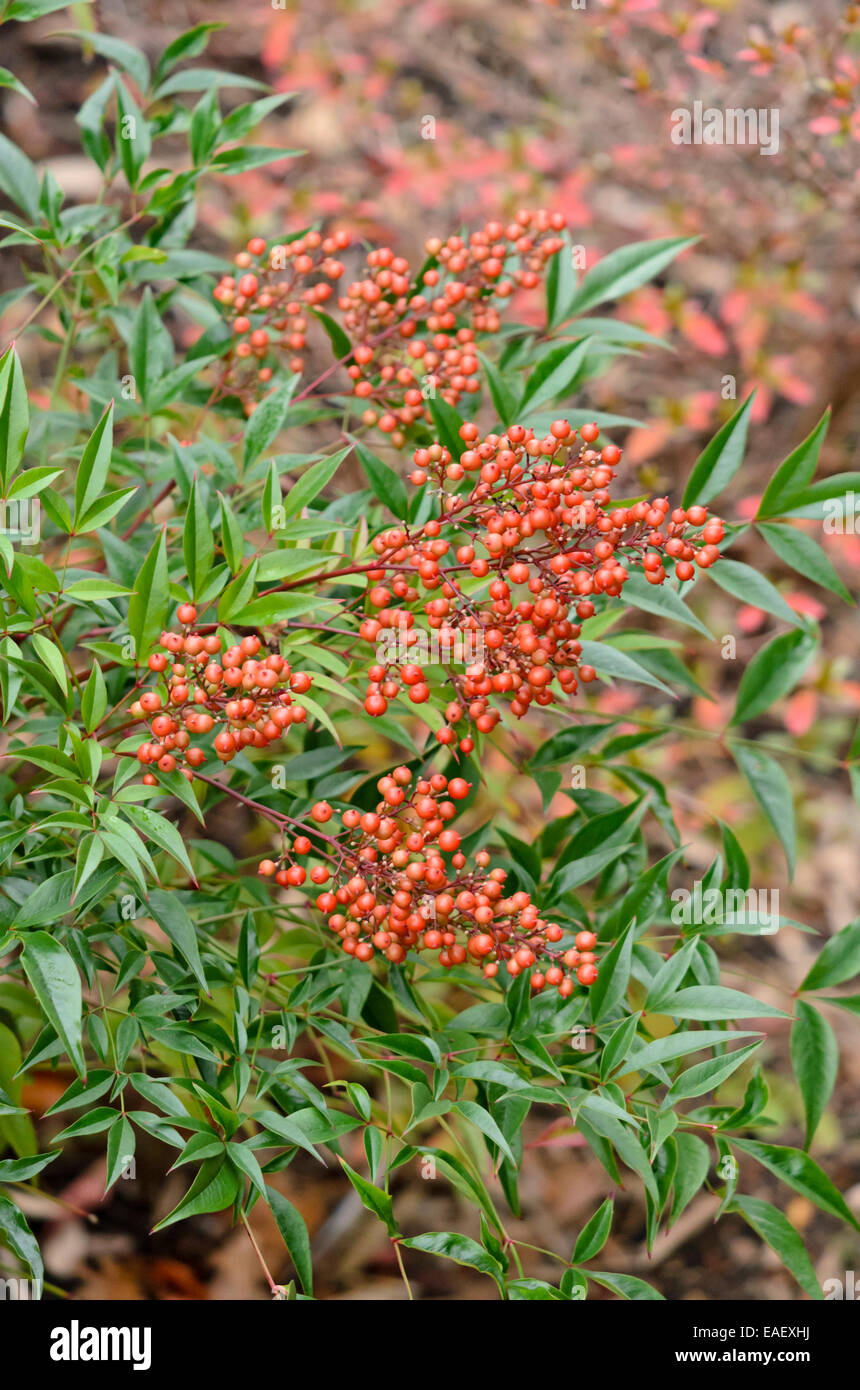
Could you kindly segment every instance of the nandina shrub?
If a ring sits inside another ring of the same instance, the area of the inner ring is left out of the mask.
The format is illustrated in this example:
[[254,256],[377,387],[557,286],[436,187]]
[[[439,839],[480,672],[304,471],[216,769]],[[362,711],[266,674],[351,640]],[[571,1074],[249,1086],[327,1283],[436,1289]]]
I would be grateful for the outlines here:
[[[584,315],[656,276],[688,242],[639,243],[610,255],[577,284],[562,218],[539,209],[430,241],[418,268],[388,247],[358,248],[342,226],[250,239],[231,265],[193,247],[195,199],[210,173],[236,173],[286,154],[240,143],[275,100],[266,97],[222,113],[216,88],[181,62],[204,49],[204,25],[174,41],[154,70],[128,45],[88,36],[115,66],[80,112],[83,147],[104,176],[99,201],[75,206],[8,141],[0,184],[8,199],[6,253],[21,255],[18,340],[0,362],[3,775],[0,981],[0,1230],[12,1256],[41,1280],[42,1256],[14,1194],[34,1181],[50,1190],[52,1162],[81,1137],[105,1136],[108,1189],[127,1173],[141,1132],[191,1172],[187,1194],[156,1228],[222,1209],[244,1224],[257,1202],[269,1204],[286,1244],[284,1270],[265,1273],[276,1296],[312,1297],[313,1275],[306,1224],[272,1178],[303,1153],[334,1160],[391,1239],[405,1281],[413,1249],[472,1265],[508,1299],[582,1299],[593,1282],[629,1299],[661,1296],[640,1278],[593,1268],[613,1225],[611,1194],[558,1260],[554,1282],[528,1275],[517,1185],[530,1115],[590,1148],[614,1189],[631,1169],[643,1192],[648,1247],[705,1186],[770,1244],[809,1297],[822,1295],[800,1237],[778,1206],[743,1192],[740,1164],[750,1158],[830,1215],[858,1227],[842,1195],[807,1151],[837,1076],[836,1037],[817,1003],[791,999],[783,1009],[722,982],[720,946],[735,934],[797,929],[777,912],[761,920],[744,910],[751,865],[729,825],[700,887],[705,911],[677,913],[678,888],[690,882],[672,803],[678,789],[631,757],[673,724],[603,711],[592,693],[609,681],[636,682],[665,704],[696,683],[662,629],[713,636],[694,609],[710,581],[787,624],[750,662],[738,687],[734,725],[760,718],[807,670],[821,639],[760,569],[725,554],[751,527],[710,510],[742,465],[750,404],[747,400],[702,453],[677,499],[644,497],[611,434],[636,423],[569,404],[612,355],[611,321]],[[826,420],[776,470],[759,504],[755,533],[787,564],[847,598],[824,552],[791,518],[817,516],[858,484],[852,473],[813,481]],[[474,1209],[469,1230],[403,1233],[398,1212],[400,1170],[430,1162]],[[732,729],[725,739],[793,868],[795,837],[791,789],[779,761]],[[777,1142],[768,1112],[768,1026],[791,1019],[792,1059],[807,1121],[803,1148]],[[534,778],[546,811],[527,842],[511,832],[483,785],[491,755]],[[860,971],[860,925],[852,923],[827,943],[797,992],[835,988]],[[20,1097],[29,1074],[54,1069],[62,1092],[37,1127]],[[560,767],[598,747],[610,793],[573,778],[559,813]],[[255,852],[240,860],[216,835],[227,807],[246,816]],[[24,376],[37,332],[54,358],[53,382]],[[192,169],[171,174],[156,151],[188,136]],[[207,88],[190,109],[173,97]],[[651,626],[615,630],[625,615]],[[856,1012],[855,997],[823,999]]]

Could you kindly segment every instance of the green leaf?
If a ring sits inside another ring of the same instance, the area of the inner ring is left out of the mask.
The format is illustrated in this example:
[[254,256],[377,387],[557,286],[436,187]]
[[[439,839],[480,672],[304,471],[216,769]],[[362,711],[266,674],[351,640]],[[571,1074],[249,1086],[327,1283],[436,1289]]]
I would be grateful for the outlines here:
[[580,1265],[595,1257],[606,1243],[611,1227],[614,1207],[612,1198],[607,1198],[583,1229],[577,1240],[570,1263]]
[[710,1153],[707,1145],[702,1139],[683,1130],[678,1130],[675,1135],[678,1157],[677,1166],[673,1182],[673,1198],[669,1222],[674,1223],[704,1183],[710,1164]]
[[126,1169],[135,1152],[135,1135],[132,1125],[124,1114],[120,1114],[109,1128],[107,1142],[107,1174],[105,1188],[106,1192]]
[[0,1182],[23,1182],[39,1173],[60,1155],[56,1153],[41,1154],[15,1159],[0,1160]]
[[604,737],[608,730],[606,725],[584,725],[565,728],[542,743],[531,760],[531,767],[536,770],[575,758]]
[[117,120],[115,140],[122,167],[130,188],[135,189],[143,165],[151,151],[151,135],[148,123],[120,78],[116,75],[115,82],[117,97]]
[[[12,89],[25,97],[33,104],[37,104],[36,99],[32,94],[17,77],[7,69],[0,67],[0,87]],[[12,225],[4,222],[3,225]]]
[[150,404],[150,395],[173,362],[173,348],[171,339],[159,315],[151,290],[147,287],[129,328],[128,347],[129,364],[136,388],[145,408]]
[[748,565],[722,556],[708,572],[711,578],[724,590],[745,603],[761,609],[794,626],[804,627],[803,619],[787,604],[773,584],[763,575]]
[[662,1012],[676,1018],[704,1021],[755,1017],[790,1017],[786,1013],[743,992],[719,986],[704,985],[685,988],[668,998],[663,1000],[660,1007]]
[[199,56],[208,45],[210,34],[225,27],[222,23],[201,23],[190,28],[168,44],[160,58],[156,70],[156,77],[160,82],[177,62]]
[[[153,95],[159,100],[177,93],[205,91],[214,86],[228,86],[262,90],[266,90],[266,84],[256,79],[214,68],[196,68],[184,70],[175,74],[160,85]],[[200,33],[203,26],[197,26],[196,32]],[[219,26],[209,25],[210,30]],[[190,52],[180,56],[191,56]]]
[[821,447],[829,425],[830,413],[829,407],[808,437],[798,446],[779,467],[765,490],[758,508],[757,518],[766,518],[780,515],[796,506],[805,489],[815,474]]
[[458,412],[440,396],[430,396],[428,403],[436,430],[438,441],[450,451],[452,459],[457,462],[466,448],[459,432],[464,422]]
[[399,1229],[393,1211],[393,1205],[390,1195],[374,1185],[355,1171],[342,1157],[339,1162],[364,1206],[381,1220],[391,1238],[399,1235]]
[[677,1101],[701,1095],[715,1090],[762,1045],[760,1040],[738,1049],[724,1056],[711,1059],[695,1065],[682,1072],[672,1084],[665,1098],[665,1105],[675,1105]]
[[566,1301],[565,1296],[554,1286],[544,1281],[531,1278],[519,1278],[510,1280],[506,1286],[507,1297],[509,1301]]
[[453,1108],[483,1132],[486,1137],[503,1152],[510,1162],[516,1166],[516,1159],[505,1137],[496,1121],[490,1113],[476,1102],[463,1100],[454,1102]]
[[817,653],[819,644],[817,636],[811,632],[795,629],[779,635],[756,652],[743,673],[738,690],[735,710],[730,724],[735,725],[754,718],[769,708],[791,690],[807,669]]
[[633,927],[632,922],[601,962],[598,977],[590,991],[590,998],[592,1017],[595,1023],[602,1017],[612,1011],[624,998],[629,983],[632,963]]
[[214,554],[214,539],[202,491],[195,476],[191,489],[183,534],[183,554],[193,597],[198,598],[203,590],[209,575]]
[[[488,385],[493,404],[502,425],[506,427],[516,421],[517,395],[491,360],[479,351],[478,355],[484,375]],[[554,257],[551,263],[552,267],[560,257]]]
[[56,921],[70,911],[74,871],[70,869],[53,875],[39,884],[24,900],[14,918],[14,927],[28,927],[37,924],[41,926]]
[[351,449],[351,445],[330,456],[320,460],[309,468],[289,491],[283,502],[287,518],[297,515],[324,490]]
[[65,666],[61,652],[56,645],[41,633],[35,633],[32,638],[33,646],[40,661],[51,674],[64,694],[68,694],[68,681]]
[[55,775],[63,775],[73,777],[77,777],[77,768],[72,759],[58,749],[39,745],[32,745],[26,748],[13,750],[9,755],[21,758]]
[[796,1005],[796,1018],[791,1030],[791,1054],[793,1070],[803,1098],[806,1121],[805,1147],[808,1149],[833,1090],[839,1067],[839,1049],[833,1030],[817,1010],[800,999]]
[[638,573],[632,572],[624,586],[624,599],[642,610],[686,625],[696,630],[712,641],[714,636],[705,625],[691,612],[686,603],[676,591],[664,585],[658,587],[650,584]]
[[[27,22],[44,16],[57,10],[67,8],[70,0],[13,0],[12,4],[6,9],[3,15],[4,20],[15,20],[21,22]],[[82,3],[90,3],[92,0],[82,0]]]
[[530,374],[517,409],[519,415],[555,400],[572,391],[582,370],[588,352],[592,345],[587,338],[574,343],[561,343],[544,357]]
[[246,469],[264,454],[284,425],[291,400],[300,379],[298,375],[294,375],[263,399],[253,412],[244,432],[244,465]]
[[189,1190],[173,1211],[153,1228],[153,1233],[186,1218],[206,1213],[220,1211],[230,1207],[238,1194],[240,1185],[236,1171],[223,1155],[204,1161]]
[[774,1250],[788,1270],[811,1299],[818,1301],[823,1299],[823,1294],[801,1238],[783,1213],[764,1200],[748,1196],[736,1195],[725,1208],[727,1213],[735,1212],[741,1215],[758,1235]]
[[841,1194],[832,1182],[814,1161],[803,1151],[787,1147],[765,1144],[752,1140],[734,1138],[732,1142],[738,1148],[750,1155],[794,1190],[806,1197],[822,1210],[845,1221],[860,1233],[860,1225],[847,1206]]
[[751,409],[756,394],[754,390],[730,419],[722,426],[697,459],[683,495],[682,506],[686,508],[694,504],[706,504],[723,491],[739,469],[743,460]]
[[90,1072],[87,1081],[74,1080],[59,1099],[45,1111],[46,1115],[58,1114],[66,1110],[88,1106],[111,1087],[115,1079],[114,1071],[98,1070]]
[[143,94],[147,92],[150,80],[149,65],[145,56],[137,47],[123,40],[91,30],[61,31],[64,37],[76,39],[128,73]]
[[135,495],[138,490],[135,486],[128,489],[120,489],[106,493],[101,499],[96,501],[75,524],[75,533],[79,535],[88,533],[104,526],[123,508],[128,500]]
[[280,146],[254,146],[246,145],[221,150],[211,162],[211,168],[216,171],[231,174],[238,174],[259,168],[272,163],[279,162],[302,155],[303,151],[296,149],[287,149]]
[[244,533],[225,496],[219,493],[219,497],[221,512],[221,525],[222,549],[231,572],[234,576],[241,569],[244,549]]
[[403,1239],[399,1242],[402,1246],[445,1257],[463,1265],[471,1267],[491,1277],[499,1284],[502,1272],[501,1267],[493,1257],[480,1245],[468,1236],[451,1232],[428,1232],[418,1236]]
[[34,1280],[42,1281],[44,1268],[38,1244],[30,1229],[25,1217],[18,1207],[4,1195],[0,1193],[0,1233],[12,1251],[29,1269]]
[[37,495],[45,490],[55,478],[62,476],[63,470],[36,467],[25,470],[14,479],[7,490],[8,499],[27,498]]
[[105,841],[97,834],[93,833],[82,837],[79,843],[75,863],[75,876],[72,897],[72,903],[79,891],[97,869],[104,855]]
[[667,695],[674,695],[670,688],[636,661],[625,653],[615,648],[605,641],[600,643],[581,639],[582,663],[592,665],[598,673],[644,684],[660,690]]
[[200,957],[195,925],[181,901],[176,895],[159,889],[154,889],[149,892],[148,905],[153,916],[165,932],[204,990],[209,988]]
[[799,987],[799,992],[838,985],[860,974],[860,918],[856,918],[828,940],[820,954]]
[[252,1189],[265,1199],[267,1190],[260,1164],[253,1151],[245,1144],[232,1142],[227,1145],[227,1155],[229,1160],[238,1169],[241,1174],[249,1179]]
[[[27,392],[20,362],[14,347],[9,347],[0,360],[0,473],[2,477],[4,493],[22,458],[29,428],[29,408]],[[2,154],[2,136],[0,136],[0,154]]]
[[[336,359],[344,361],[351,356],[353,349],[352,342],[339,323],[322,310],[312,307],[311,311],[316,319],[320,322],[332,346]],[[261,107],[267,102],[274,100],[270,98],[253,105]],[[273,99],[279,102],[285,100],[287,96],[281,96]],[[226,134],[226,127],[232,117],[225,124],[225,138],[235,138]]]
[[806,578],[836,594],[853,606],[855,601],[843,583],[822,547],[807,533],[792,525],[758,522],[757,528],[772,550],[788,565]]
[[0,133],[0,190],[25,213],[32,223],[39,224],[41,220],[39,205],[39,195],[40,183],[36,167],[28,157],[10,140]]
[[784,769],[775,760],[758,749],[734,743],[730,739],[729,746],[736,763],[749,784],[753,794],[773,827],[783,847],[791,877],[794,871],[796,847],[795,817],[791,787]]
[[135,643],[135,657],[139,663],[145,655],[166,622],[169,600],[169,584],[165,533],[163,529],[154,542],[137,578],[134,592],[129,602],[128,615],[129,632]]
[[661,1294],[645,1281],[631,1275],[619,1273],[597,1272],[588,1270],[588,1277],[604,1287],[608,1288],[626,1300],[643,1301],[665,1301]]
[[657,1012],[662,1004],[674,993],[689,969],[694,957],[699,953],[699,944],[697,939],[693,938],[669,956],[651,980],[645,1000],[645,1008],[650,1012]]
[[666,1062],[716,1044],[725,1045],[728,1041],[757,1035],[751,1031],[741,1031],[727,1032],[721,1029],[708,1029],[696,1031],[681,1030],[653,1041],[630,1053],[628,1057],[629,1071],[649,1070],[656,1065],[661,1066]]
[[193,110],[189,130],[189,141],[192,163],[197,167],[205,165],[214,151],[219,134],[221,118],[217,89],[213,87],[203,95]]
[[266,1199],[273,1213],[277,1225],[304,1291],[307,1296],[312,1296],[312,1265],[309,1234],[304,1220],[298,1210],[278,1190],[267,1186]]
[[45,931],[34,931],[25,935],[22,961],[24,970],[48,1020],[62,1041],[64,1048],[80,1077],[85,1078],[86,1068],[82,1043],[82,990],[78,969],[71,955],[61,944]]
[[398,475],[362,443],[356,442],[355,451],[364,472],[376,497],[399,519],[405,519],[408,513],[409,499],[405,485]]
[[93,667],[83,692],[81,704],[82,717],[86,731],[90,733],[94,730],[106,712],[107,706],[107,697],[104,679],[98,662],[94,662]]
[[681,251],[697,242],[699,237],[679,237],[658,239],[628,244],[607,255],[585,275],[563,315],[564,319],[584,312],[607,300],[617,300],[657,276]]

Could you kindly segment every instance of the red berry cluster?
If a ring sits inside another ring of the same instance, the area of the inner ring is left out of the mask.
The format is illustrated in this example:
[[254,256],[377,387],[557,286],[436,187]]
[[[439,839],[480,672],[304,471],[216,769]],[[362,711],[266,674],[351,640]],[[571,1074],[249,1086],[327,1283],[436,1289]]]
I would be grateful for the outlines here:
[[[451,405],[479,389],[475,334],[497,332],[501,324],[495,303],[510,298],[516,287],[535,288],[548,261],[563,247],[564,216],[543,210],[521,210],[509,227],[492,220],[468,237],[430,238],[425,245],[432,262],[412,281],[407,261],[385,246],[367,255],[367,276],[352,283],[337,303],[344,314],[344,327],[356,346],[349,370],[355,396],[368,402],[362,421],[389,434],[398,448],[406,441],[403,430],[421,419],[433,423],[420,378]],[[463,324],[464,310],[470,319]]]
[[[273,376],[273,366],[265,361],[275,349],[290,352],[289,368],[298,374],[304,370],[307,327],[306,308],[324,304],[333,294],[332,282],[339,280],[345,268],[336,256],[350,245],[350,235],[342,230],[327,238],[313,229],[300,237],[267,250],[267,244],[260,236],[250,239],[245,250],[234,257],[239,276],[223,276],[212,294],[217,302],[231,309],[234,340],[224,385],[247,397],[246,405],[252,409],[255,380],[266,384]],[[324,277],[307,285],[308,276]]]
[[[180,770],[189,781],[210,756],[204,747],[191,742],[192,735],[208,735],[217,727],[213,742],[214,755],[223,763],[229,763],[241,749],[252,746],[262,749],[286,734],[291,725],[305,722],[306,709],[295,703],[292,696],[306,694],[313,680],[306,672],[292,672],[290,664],[279,653],[268,653],[257,659],[263,644],[258,636],[246,636],[222,653],[221,637],[186,630],[197,618],[195,605],[181,604],[177,611],[178,620],[187,628],[184,633],[164,631],[159,641],[163,651],[153,653],[147,662],[150,670],[159,674],[167,672],[170,656],[177,658],[166,675],[166,696],[155,689],[146,690],[129,710],[134,718],[151,718],[152,741],[144,741],[135,754],[142,765],[155,765],[163,772],[170,772],[182,763]],[[148,785],[156,784],[155,776],[148,772],[142,780]]]
[[[390,435],[397,448],[405,444],[405,430],[418,421],[433,422],[425,396],[437,392],[452,405],[479,388],[475,335],[499,331],[499,306],[518,288],[537,287],[548,260],[562,248],[563,215],[542,210],[521,210],[509,226],[493,220],[468,237],[430,238],[426,245],[430,260],[416,276],[407,261],[385,245],[368,253],[362,277],[350,283],[337,302],[352,349],[347,369],[357,398],[365,402],[363,422]],[[238,275],[223,276],[213,292],[217,302],[230,310],[234,339],[218,391],[242,396],[247,414],[253,410],[259,386],[273,379],[272,352],[287,351],[292,372],[304,370],[308,328],[307,309],[328,303],[345,268],[338,255],[350,246],[350,235],[342,229],[327,237],[312,229],[295,240],[268,249],[265,240],[255,236],[235,258]]]
[[[324,889],[316,898],[316,907],[327,916],[329,928],[341,939],[343,952],[367,963],[379,952],[392,963],[403,961],[409,949],[438,952],[438,961],[446,969],[470,961],[482,965],[485,977],[493,978],[503,963],[511,977],[534,968],[530,984],[536,992],[550,985],[567,998],[575,987],[573,972],[580,985],[592,985],[597,977],[594,949],[598,941],[592,932],[580,932],[572,949],[556,949],[565,934],[559,925],[543,919],[526,891],[504,896],[505,869],[489,869],[490,855],[478,850],[470,867],[460,848],[461,836],[449,824],[457,814],[456,803],[469,795],[470,785],[462,777],[446,778],[441,772],[415,780],[409,768],[402,765],[376,783],[381,799],[373,811],[346,808],[340,815],[342,831],[338,838],[313,832],[326,848],[320,851],[306,834],[298,835],[278,860],[262,859],[258,872],[284,886],[300,887],[307,881]],[[317,826],[327,824],[336,815],[327,801],[314,804],[310,815]],[[311,854],[316,859],[309,872],[295,860]]]
[[[416,604],[422,590],[439,592],[422,606],[442,657],[468,637],[475,656],[462,672],[448,671],[455,695],[437,739],[448,746],[456,741],[454,726],[467,714],[481,732],[490,732],[500,715],[488,705],[492,694],[512,694],[511,711],[520,718],[534,700],[541,706],[555,702],[554,682],[567,695],[596,678],[594,668],[581,662],[580,621],[595,614],[594,595],[619,596],[632,568],[638,568],[652,585],[664,584],[670,567],[681,582],[717,561],[725,527],[702,506],[671,510],[666,497],[614,506],[609,488],[622,454],[615,444],[593,449],[599,433],[596,423],[574,430],[566,420],[557,420],[543,439],[519,424],[481,439],[477,425],[465,424],[459,431],[466,447],[456,461],[441,444],[415,450],[412,481],[420,486],[433,479],[442,501],[442,514],[413,535],[406,526],[384,532],[372,542],[380,564],[368,573],[368,605],[374,612],[361,623],[360,636],[377,647],[377,660],[370,668],[365,710],[378,717],[405,685],[411,703],[422,704],[430,695],[424,668],[407,653],[429,635],[415,627],[415,613],[403,605]],[[378,655],[387,629],[397,629],[406,651],[390,658]],[[459,578],[463,571],[489,583],[479,594],[464,594]],[[469,474],[476,477],[469,493],[451,491]],[[450,529],[451,541],[442,535],[443,524]]]

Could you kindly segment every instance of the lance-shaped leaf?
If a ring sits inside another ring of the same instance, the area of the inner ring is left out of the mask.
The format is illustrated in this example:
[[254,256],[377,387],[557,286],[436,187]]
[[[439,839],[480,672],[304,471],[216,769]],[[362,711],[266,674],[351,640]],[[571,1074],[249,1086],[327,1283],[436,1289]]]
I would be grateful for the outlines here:
[[839,1049],[833,1030],[817,1009],[801,1000],[796,1003],[796,1020],[791,1029],[791,1049],[792,1065],[803,1098],[806,1121],[805,1147],[808,1149],[833,1090],[836,1080],[839,1062]]
[[860,918],[856,918],[829,939],[799,988],[803,991],[838,985],[860,974]]
[[683,495],[682,506],[687,507],[693,504],[705,504],[724,490],[740,467],[743,460],[751,408],[755,397],[754,390],[732,417],[721,428],[705,448],[695,464]]
[[240,1180],[235,1169],[223,1155],[206,1160],[196,1176],[188,1192],[172,1212],[154,1227],[152,1231],[157,1231],[189,1217],[211,1212],[221,1211],[232,1206],[240,1187]]
[[83,451],[75,482],[75,524],[79,523],[103,495],[109,469],[113,439],[113,423],[114,407],[112,401],[104,412]]
[[733,756],[758,802],[774,829],[784,849],[789,870],[789,875],[793,877],[796,849],[795,817],[791,787],[784,769],[774,759],[757,749],[729,741],[729,746]]
[[823,1294],[811,1262],[804,1248],[802,1240],[795,1229],[783,1214],[768,1202],[754,1197],[736,1195],[726,1207],[726,1212],[737,1212],[776,1253],[782,1262],[810,1298],[817,1301],[822,1300]]
[[192,971],[204,990],[208,990],[208,984],[202,967],[194,922],[177,896],[159,889],[150,890],[148,898],[148,905],[153,916],[168,936],[180,955]]
[[282,1194],[272,1187],[266,1186],[266,1199],[274,1215],[277,1226],[286,1246],[305,1294],[312,1297],[312,1266],[309,1235],[304,1219],[296,1208]]
[[699,238],[695,237],[664,238],[628,244],[602,258],[584,277],[572,298],[555,316],[556,323],[592,308],[605,301],[618,299],[657,276],[681,251],[694,244]]
[[128,618],[129,631],[135,643],[136,656],[138,661],[143,657],[166,622],[169,599],[169,586],[165,534],[163,530],[154,543],[137,578],[134,593],[129,601]]
[[828,409],[808,437],[782,463],[766,488],[759,505],[757,516],[763,518],[778,516],[800,504],[803,492],[815,474],[821,447],[829,425],[830,413]]
[[[4,496],[8,485],[22,457],[29,427],[29,410],[27,393],[21,365],[14,347],[10,346],[0,360],[0,476],[2,476]],[[16,148],[0,137],[0,158],[6,145],[12,149]]]
[[191,489],[183,535],[183,552],[190,586],[194,597],[198,599],[208,578],[214,553],[214,540],[201,487],[196,476]]
[[25,1217],[18,1207],[6,1195],[0,1194],[0,1232],[13,1252],[29,1268],[33,1279],[41,1281],[43,1275],[43,1263],[38,1244],[30,1229]]
[[87,1073],[82,1043],[82,990],[78,969],[70,953],[46,931],[36,931],[26,935],[24,940],[23,961],[24,970],[48,1020],[58,1035],[79,1076],[83,1079]]
[[830,1179],[808,1154],[793,1148],[761,1143],[757,1141],[736,1138],[732,1140],[735,1147],[750,1155],[794,1190],[809,1199],[822,1210],[843,1220],[860,1233],[860,1225],[846,1204],[842,1195]]
[[392,1199],[388,1193],[377,1187],[354,1170],[341,1158],[340,1163],[350,1182],[357,1193],[363,1205],[377,1217],[385,1226],[390,1237],[399,1236],[399,1229],[393,1211]]
[[740,682],[732,724],[738,724],[754,718],[769,708],[791,690],[807,669],[817,653],[819,644],[815,632],[794,629],[776,637],[757,651],[746,668]]

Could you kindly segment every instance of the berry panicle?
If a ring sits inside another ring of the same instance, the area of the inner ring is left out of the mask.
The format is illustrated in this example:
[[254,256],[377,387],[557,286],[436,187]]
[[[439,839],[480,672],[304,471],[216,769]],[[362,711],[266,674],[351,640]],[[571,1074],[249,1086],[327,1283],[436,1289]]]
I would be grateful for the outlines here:
[[[136,759],[144,766],[156,765],[163,773],[178,768],[189,781],[210,756],[205,747],[192,739],[212,734],[212,752],[221,763],[228,763],[245,747],[263,748],[286,735],[292,725],[306,722],[306,709],[294,699],[310,691],[312,675],[294,670],[280,653],[262,653],[261,637],[249,634],[223,652],[221,638],[215,634],[164,631],[160,639],[161,651],[154,652],[148,659],[148,670],[164,678],[162,689],[148,689],[130,706],[131,717],[150,719],[151,740],[140,743]],[[197,612],[193,604],[179,605],[177,619],[188,629],[196,620]],[[153,773],[146,773],[143,779],[148,786],[157,783]]]
[[[283,887],[302,887],[307,882],[322,889],[315,901],[346,954],[368,963],[378,954],[396,965],[411,951],[436,953],[439,964],[448,969],[469,962],[482,967],[485,978],[494,978],[502,967],[513,977],[530,970],[531,987],[536,993],[553,986],[566,999],[578,984],[589,987],[597,978],[595,933],[580,930],[572,946],[563,946],[564,930],[557,923],[545,921],[525,890],[505,896],[506,870],[490,867],[490,853],[479,849],[470,864],[462,851],[460,834],[451,824],[472,787],[464,778],[436,773],[416,779],[407,767],[399,766],[376,783],[381,798],[374,810],[362,812],[350,806],[338,815],[327,802],[316,802],[310,814],[316,828],[340,820],[339,834],[299,834],[277,859],[263,858],[257,871]],[[315,859],[309,871],[298,861],[310,855]]]

